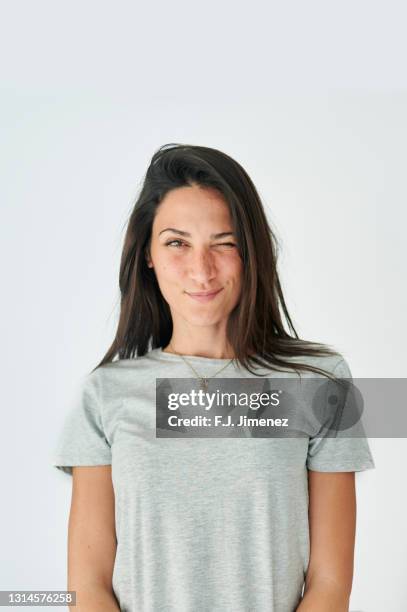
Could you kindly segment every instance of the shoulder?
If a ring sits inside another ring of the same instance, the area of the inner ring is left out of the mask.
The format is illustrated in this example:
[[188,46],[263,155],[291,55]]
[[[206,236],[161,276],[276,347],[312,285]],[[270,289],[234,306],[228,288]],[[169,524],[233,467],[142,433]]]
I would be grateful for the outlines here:
[[[302,355],[286,357],[287,362],[309,365],[323,370],[336,377],[347,377],[351,378],[351,372],[349,364],[347,360],[342,353],[335,351],[334,353],[326,355],[318,356]],[[306,372],[305,376],[314,376],[315,374],[311,372]]]
[[151,368],[152,364],[149,358],[149,353],[143,356],[137,356],[133,358],[123,359],[118,359],[114,361],[106,363],[85,374],[84,379],[91,384],[96,384],[107,378],[113,378],[122,376],[130,373],[137,372]]
[[138,356],[128,359],[122,359],[106,363],[83,375],[82,380],[82,391],[92,394],[97,398],[104,402],[121,397],[124,391],[136,392],[141,386],[150,385],[157,375],[157,363],[151,359],[149,353],[143,356]]

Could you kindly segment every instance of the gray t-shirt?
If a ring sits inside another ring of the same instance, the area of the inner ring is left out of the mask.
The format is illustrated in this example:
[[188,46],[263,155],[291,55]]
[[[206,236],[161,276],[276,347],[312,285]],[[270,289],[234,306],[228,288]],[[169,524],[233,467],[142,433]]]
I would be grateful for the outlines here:
[[[156,378],[193,378],[193,373],[179,356],[154,349],[144,356],[106,364],[83,378],[75,404],[68,415],[55,450],[53,465],[71,475],[71,466],[111,465],[114,490],[117,549],[113,573],[113,587],[122,612],[293,612],[300,601],[309,560],[308,492],[307,469],[326,472],[361,471],[376,467],[366,438],[303,437],[297,438],[204,438],[156,437]],[[297,361],[314,364],[344,378],[352,378],[348,365],[340,354],[327,357],[297,357]],[[201,376],[211,376],[230,360],[189,356],[188,360]],[[222,378],[253,378],[253,374],[231,363],[218,376]],[[297,377],[296,373],[257,369],[268,377]],[[317,376],[302,370],[302,376]]]

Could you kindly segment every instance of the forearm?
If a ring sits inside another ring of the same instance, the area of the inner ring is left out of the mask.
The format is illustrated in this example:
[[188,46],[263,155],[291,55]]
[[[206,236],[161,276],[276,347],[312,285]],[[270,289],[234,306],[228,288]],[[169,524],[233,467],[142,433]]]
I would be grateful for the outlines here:
[[120,612],[120,607],[113,591],[100,586],[89,588],[83,588],[79,589],[71,588],[70,590],[76,591],[76,606],[69,607],[70,612],[99,612],[103,609],[103,612]]
[[335,586],[328,583],[321,583],[319,584],[314,584],[305,591],[304,596],[296,610],[296,612],[349,612],[349,595]]

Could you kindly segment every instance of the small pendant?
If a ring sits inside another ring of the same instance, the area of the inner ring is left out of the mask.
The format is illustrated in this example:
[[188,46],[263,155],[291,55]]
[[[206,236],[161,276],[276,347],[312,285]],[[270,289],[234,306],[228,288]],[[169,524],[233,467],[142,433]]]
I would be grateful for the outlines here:
[[201,388],[205,391],[207,391],[208,385],[208,379],[206,378],[201,378],[200,385]]

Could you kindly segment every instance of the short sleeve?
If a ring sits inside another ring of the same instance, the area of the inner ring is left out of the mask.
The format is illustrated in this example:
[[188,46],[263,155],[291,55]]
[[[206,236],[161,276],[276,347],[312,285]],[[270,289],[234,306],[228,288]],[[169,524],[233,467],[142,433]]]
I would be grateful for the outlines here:
[[62,429],[59,434],[54,451],[53,466],[72,476],[72,466],[84,466],[107,465],[111,464],[111,452],[110,445],[105,435],[102,414],[95,381],[94,372],[85,376],[77,387],[72,406],[65,419]]
[[[322,435],[309,438],[308,450],[306,464],[308,469],[313,471],[330,472],[355,472],[376,468],[371,452],[367,438],[363,436],[359,437],[351,437],[346,435],[346,432],[341,432],[336,436],[330,437]],[[334,377],[353,380],[349,366],[344,358],[341,359],[333,370]],[[363,431],[362,423],[360,421],[358,429]]]

